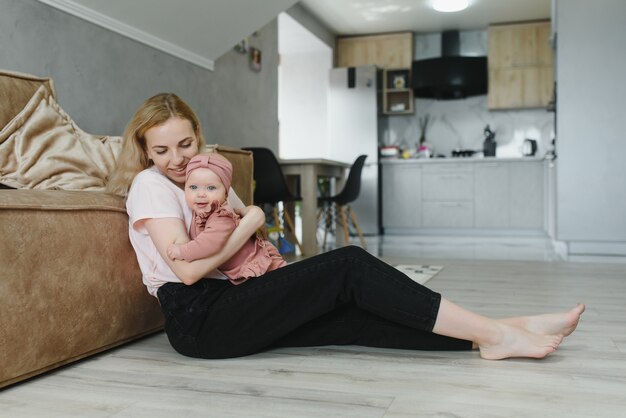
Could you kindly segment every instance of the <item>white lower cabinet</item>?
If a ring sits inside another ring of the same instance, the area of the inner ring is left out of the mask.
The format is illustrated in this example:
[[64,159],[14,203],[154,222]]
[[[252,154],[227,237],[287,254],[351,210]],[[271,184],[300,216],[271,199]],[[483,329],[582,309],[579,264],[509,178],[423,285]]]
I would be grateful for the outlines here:
[[478,228],[505,228],[509,227],[509,195],[510,191],[509,182],[509,163],[495,163],[489,163],[475,164],[474,179],[474,204],[475,210],[474,215],[474,226]]
[[389,228],[418,228],[422,226],[422,182],[421,175],[422,169],[420,165],[414,164],[409,164],[395,165],[387,164],[382,166],[382,211],[383,226]]
[[473,166],[469,164],[427,164],[423,169],[423,200],[472,200],[474,193]]
[[544,212],[545,208],[544,197],[544,168],[543,163],[531,162],[511,162],[509,166],[510,214],[510,228],[535,229],[543,229],[545,219]]
[[423,221],[424,227],[433,228],[471,228],[473,225],[473,214],[474,212],[472,202],[467,200],[460,201],[424,201],[422,205],[423,215]]
[[423,200],[422,204],[423,218],[423,228],[465,228],[473,226],[473,201],[474,191],[473,168],[471,164],[436,163],[424,165],[423,173]]
[[383,217],[383,228],[390,233],[410,233],[417,230],[438,229],[512,230],[537,232],[545,229],[544,165],[542,160],[535,159],[530,161],[518,160],[493,161],[479,160],[447,163],[411,161],[407,162],[383,163],[382,175]]

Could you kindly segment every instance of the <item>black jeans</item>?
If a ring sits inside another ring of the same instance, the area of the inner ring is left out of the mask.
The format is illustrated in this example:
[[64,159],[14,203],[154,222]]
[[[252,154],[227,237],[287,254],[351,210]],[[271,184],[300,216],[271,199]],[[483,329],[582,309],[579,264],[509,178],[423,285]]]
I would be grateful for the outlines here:
[[427,350],[471,350],[471,342],[437,335],[432,332],[442,296],[413,281],[395,269],[358,247],[343,247],[281,268],[236,286],[225,280],[203,279],[191,286],[178,283],[168,283],[159,288],[158,295],[165,318],[165,329],[173,349],[187,356],[206,358],[223,358],[243,356],[276,347],[335,345],[351,344],[380,347]]

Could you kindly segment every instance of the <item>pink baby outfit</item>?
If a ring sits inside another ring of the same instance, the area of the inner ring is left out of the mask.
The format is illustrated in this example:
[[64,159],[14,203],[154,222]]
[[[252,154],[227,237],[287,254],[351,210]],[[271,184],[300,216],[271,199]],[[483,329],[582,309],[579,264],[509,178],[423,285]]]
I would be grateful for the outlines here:
[[[240,222],[240,218],[227,203],[212,202],[209,211],[203,215],[194,214],[194,221],[190,228],[190,237],[192,241],[180,246],[181,256],[188,261],[208,257],[215,254],[221,250],[229,237]],[[257,277],[287,264],[278,251],[270,242],[261,238],[258,233],[247,241],[233,257],[220,266],[219,270],[226,275],[233,284],[241,284],[251,277]],[[218,176],[227,190],[229,190],[232,177],[232,164],[219,154],[205,154],[193,157],[188,164],[186,174],[187,179],[191,171],[197,168],[208,168]]]
[[[193,240],[180,246],[181,255],[184,259],[189,261],[210,256],[219,252],[240,221],[240,217],[225,203],[219,205],[216,201],[212,206],[205,223],[197,224],[205,219],[195,214],[197,222],[193,223],[190,229],[190,238]],[[270,242],[261,238],[258,232],[255,236],[251,237],[233,257],[220,266],[219,270],[226,275],[233,284],[241,284],[251,277],[257,277],[287,264],[278,251]]]

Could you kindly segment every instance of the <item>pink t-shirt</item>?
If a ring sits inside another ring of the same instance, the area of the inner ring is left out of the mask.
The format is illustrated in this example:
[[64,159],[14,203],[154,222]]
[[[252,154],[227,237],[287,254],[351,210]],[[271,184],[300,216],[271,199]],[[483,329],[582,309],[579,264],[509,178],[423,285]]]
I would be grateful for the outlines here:
[[[127,197],[126,206],[129,217],[129,235],[131,243],[135,251],[142,274],[142,279],[150,294],[156,297],[157,291],[160,286],[168,282],[181,282],[158,252],[144,225],[143,220],[154,218],[178,218],[184,221],[186,230],[189,231],[192,219],[192,211],[188,207],[185,201],[184,191],[173,183],[154,166],[139,172],[134,179]],[[231,187],[228,196],[228,203],[235,208],[240,208],[244,206]],[[215,269],[205,277],[220,279],[228,279],[225,275]]]

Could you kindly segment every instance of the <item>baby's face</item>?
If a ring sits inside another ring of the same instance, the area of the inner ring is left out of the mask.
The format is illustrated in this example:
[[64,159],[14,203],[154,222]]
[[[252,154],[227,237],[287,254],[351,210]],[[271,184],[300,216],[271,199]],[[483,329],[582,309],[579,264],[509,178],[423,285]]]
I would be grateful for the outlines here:
[[185,195],[186,201],[189,207],[196,212],[205,212],[210,209],[210,203],[215,201],[222,203],[226,197],[226,191],[224,186],[219,177],[211,170],[207,168],[197,168],[191,172],[185,184]]

